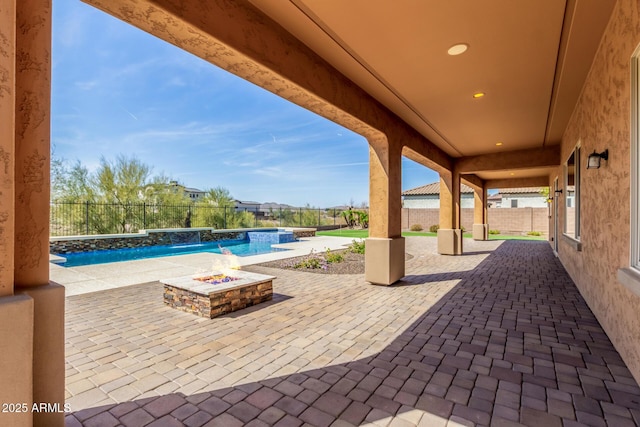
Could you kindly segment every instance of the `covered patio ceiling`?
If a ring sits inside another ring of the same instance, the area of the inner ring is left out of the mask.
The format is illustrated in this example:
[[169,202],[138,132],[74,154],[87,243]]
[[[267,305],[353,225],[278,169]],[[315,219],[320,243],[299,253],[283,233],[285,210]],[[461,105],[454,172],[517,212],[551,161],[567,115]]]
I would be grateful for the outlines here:
[[[518,150],[549,149],[555,152],[556,164],[537,164],[530,167],[510,167],[469,172],[485,180],[512,180],[548,177],[550,170],[560,162],[557,148],[576,103],[616,0],[540,0],[530,1],[494,0],[480,2],[431,0],[392,2],[387,0],[291,0],[285,1],[249,0],[258,8],[411,126],[453,158],[477,157],[489,154],[496,161],[496,154]],[[448,49],[461,42],[469,47],[465,53],[453,56],[448,54]],[[474,98],[474,93],[485,93],[481,98]]]

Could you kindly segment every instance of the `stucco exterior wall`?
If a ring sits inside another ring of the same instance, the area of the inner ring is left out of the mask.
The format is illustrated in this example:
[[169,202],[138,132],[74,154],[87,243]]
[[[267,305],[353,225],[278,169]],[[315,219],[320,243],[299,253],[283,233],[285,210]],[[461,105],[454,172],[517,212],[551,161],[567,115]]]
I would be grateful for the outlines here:
[[540,194],[506,194],[502,196],[501,208],[511,208],[512,200],[517,200],[517,208],[523,208],[527,207],[534,208],[546,208],[547,204],[546,199]]
[[[439,196],[435,195],[427,195],[423,196],[403,196],[403,208],[416,208],[439,209],[440,203]],[[461,208],[474,208],[474,198],[473,194],[464,194],[460,196],[461,202],[460,201]]]
[[[582,251],[578,250],[565,236],[559,236],[558,254],[560,259],[636,379],[640,381],[640,298],[617,281],[617,269],[629,266],[630,237],[630,58],[640,40],[640,13],[638,0],[619,0],[616,5],[589,75],[562,141],[562,160],[566,161],[577,144],[581,144],[581,159],[580,163],[581,181],[580,220]],[[609,161],[603,161],[600,169],[586,169],[586,157],[595,150],[599,152],[609,148]],[[560,230],[564,229],[564,195],[560,195]],[[557,175],[563,183],[562,168],[550,176],[550,185]]]
[[403,208],[418,208],[439,209],[439,200],[438,196],[404,196],[403,201]]

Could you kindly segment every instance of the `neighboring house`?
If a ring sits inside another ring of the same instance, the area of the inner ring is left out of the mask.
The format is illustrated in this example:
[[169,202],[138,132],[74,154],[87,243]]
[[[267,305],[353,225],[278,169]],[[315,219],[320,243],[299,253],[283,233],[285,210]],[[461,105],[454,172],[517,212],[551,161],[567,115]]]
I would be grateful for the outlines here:
[[548,206],[546,197],[541,193],[542,187],[531,187],[529,188],[516,188],[500,189],[498,193],[489,198],[490,203],[492,197],[500,196],[501,200],[495,207],[508,208],[522,208],[526,207],[539,208],[547,208]]
[[487,203],[489,208],[497,208],[501,207],[502,199],[502,195],[498,193],[494,193],[496,194],[489,195],[487,198]]
[[206,192],[199,189],[187,187],[178,183],[177,181],[170,181],[168,188],[175,192],[181,191],[192,201],[196,201],[205,196]]
[[247,211],[251,212],[255,214],[256,212],[260,211],[261,203],[259,202],[252,201],[248,201],[234,200],[235,206],[236,211]]
[[259,205],[259,211],[263,217],[267,218],[273,216],[274,213],[278,213],[281,209],[283,211],[297,209],[290,205],[285,204],[281,204],[273,202],[268,202]]
[[[439,208],[440,204],[440,182],[436,182],[427,185],[407,190],[402,193],[404,208]],[[461,183],[461,208],[474,208],[474,191],[469,187]]]
[[[547,207],[547,203],[546,198],[542,195],[540,187],[533,187],[529,188],[519,188],[501,189],[496,193],[487,197],[488,207],[499,208]],[[436,182],[423,186],[404,191],[403,194],[403,208],[439,208],[439,199],[440,183]],[[473,189],[461,183],[461,208],[474,208],[474,195]]]
[[189,197],[191,201],[196,201],[205,196],[206,192],[199,189],[187,187],[184,187],[184,191],[188,198]]

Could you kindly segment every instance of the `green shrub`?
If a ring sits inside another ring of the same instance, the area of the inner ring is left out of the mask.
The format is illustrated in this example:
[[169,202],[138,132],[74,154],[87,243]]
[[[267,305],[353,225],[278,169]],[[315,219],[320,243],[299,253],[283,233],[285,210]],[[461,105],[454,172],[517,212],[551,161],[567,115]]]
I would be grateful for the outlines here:
[[369,224],[369,217],[368,212],[362,211],[356,211],[358,223],[363,229],[367,229]]
[[430,232],[435,233],[438,231],[439,227],[439,225],[435,224],[437,225],[434,225],[430,226],[429,230]]
[[344,258],[342,254],[339,253],[331,252],[328,248],[325,253],[325,260],[329,263],[336,263],[343,262]]
[[527,235],[532,236],[541,236],[542,234],[541,232],[535,231],[534,231],[527,232]]
[[410,228],[411,231],[418,232],[423,230],[423,227],[419,224],[412,224]]
[[489,230],[488,233],[489,234],[495,235],[500,234],[500,231],[495,229],[491,229],[493,230]]
[[365,244],[364,240],[353,240],[353,242],[349,247],[350,252],[360,254],[364,254],[365,252]]
[[327,270],[327,261],[318,255],[314,253],[314,250],[312,249],[309,255],[305,258],[294,265],[294,268],[318,269],[321,268]]

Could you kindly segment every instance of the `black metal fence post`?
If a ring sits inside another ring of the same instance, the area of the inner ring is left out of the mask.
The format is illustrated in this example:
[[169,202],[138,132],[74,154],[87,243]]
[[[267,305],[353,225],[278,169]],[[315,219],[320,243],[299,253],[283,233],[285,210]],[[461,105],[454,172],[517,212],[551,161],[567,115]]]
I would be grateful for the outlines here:
[[89,235],[89,203],[88,199],[85,203],[85,219],[86,235]]

